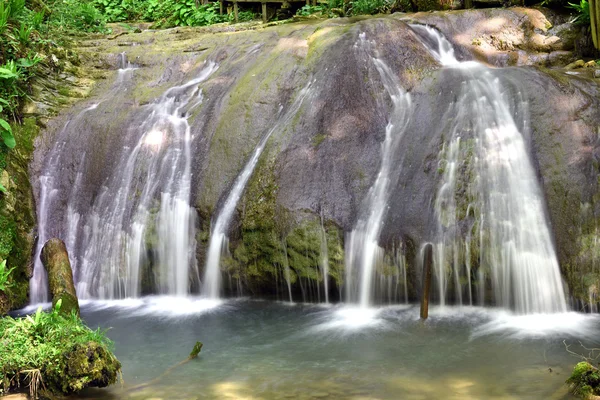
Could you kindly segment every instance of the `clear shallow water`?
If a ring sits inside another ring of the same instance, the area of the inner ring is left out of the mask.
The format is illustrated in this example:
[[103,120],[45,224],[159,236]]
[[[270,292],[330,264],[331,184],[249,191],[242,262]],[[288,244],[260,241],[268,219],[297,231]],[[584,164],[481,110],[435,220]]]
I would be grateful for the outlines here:
[[[115,341],[116,353],[123,364],[125,386],[87,392],[82,398],[115,399],[127,398],[138,399],[287,399],[570,399],[564,382],[577,359],[565,352],[563,340],[573,344],[571,349],[577,351],[578,340],[589,346],[598,346],[599,316],[569,313],[546,316],[513,316],[507,312],[478,308],[431,308],[429,320],[423,324],[418,320],[418,307],[398,306],[368,310],[347,307],[281,303],[241,299],[218,302],[201,299],[181,299],[165,297],[152,297],[143,299],[82,303],[82,316],[91,327],[110,328],[108,335]],[[129,388],[156,378],[171,366],[186,358],[197,339],[205,344],[199,358],[176,369],[168,376],[149,387],[131,392]]]

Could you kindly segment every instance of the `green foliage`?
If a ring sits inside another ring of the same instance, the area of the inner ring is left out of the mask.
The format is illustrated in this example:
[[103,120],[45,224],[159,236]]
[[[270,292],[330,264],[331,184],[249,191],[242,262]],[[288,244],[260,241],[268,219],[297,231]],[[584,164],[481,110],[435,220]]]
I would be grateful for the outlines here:
[[372,15],[382,13],[386,13],[390,11],[392,4],[389,0],[355,0],[351,3],[350,12],[351,15],[364,15],[362,14]]
[[572,21],[578,24],[583,25],[590,25],[590,11],[589,4],[587,0],[580,0],[580,4],[573,3],[569,3],[568,7],[576,11],[577,15]]
[[143,19],[144,15],[150,7],[155,7],[160,3],[157,1],[129,0],[94,0],[93,4],[104,16],[108,22],[134,21]]
[[15,319],[10,317],[0,318],[0,386],[0,390],[6,392],[18,384],[24,384],[25,371],[38,370],[47,389],[53,392],[67,392],[72,391],[73,387],[68,385],[73,383],[71,375],[81,373],[81,371],[72,371],[67,367],[72,361],[77,349],[84,345],[95,349],[100,348],[109,361],[120,368],[118,362],[110,352],[113,343],[106,337],[105,332],[98,330],[91,330],[74,314],[66,316],[60,313],[60,301],[50,313],[43,312],[40,307],[35,314],[22,318]]
[[82,32],[97,32],[101,33],[106,32],[105,19],[101,12],[95,7],[93,3],[83,0],[56,0],[48,5],[54,10],[48,20],[48,24],[50,29],[58,33],[63,33],[72,34]]
[[167,0],[169,1],[150,0],[147,11],[144,16],[145,19],[151,21],[157,21],[156,25],[161,27],[182,26],[202,26],[229,21],[231,16],[219,14],[219,3],[215,2],[197,6],[196,0],[185,0],[179,1]]
[[391,0],[353,0],[345,3],[343,0],[329,0],[328,4],[322,4],[314,6],[310,5],[306,5],[297,11],[297,15],[303,16],[316,15],[332,18],[333,17],[347,15],[370,15],[382,13],[386,13],[390,11],[393,3]]
[[318,6],[314,6],[310,5],[306,4],[308,5],[305,5],[297,11],[297,15],[302,16],[307,16],[315,14],[320,14],[322,15],[327,13],[328,9],[328,7],[319,5]]
[[9,276],[14,269],[15,268],[7,269],[6,264],[6,260],[5,260],[0,263],[0,292],[4,292],[7,290],[6,289],[10,288],[11,284],[9,281]]

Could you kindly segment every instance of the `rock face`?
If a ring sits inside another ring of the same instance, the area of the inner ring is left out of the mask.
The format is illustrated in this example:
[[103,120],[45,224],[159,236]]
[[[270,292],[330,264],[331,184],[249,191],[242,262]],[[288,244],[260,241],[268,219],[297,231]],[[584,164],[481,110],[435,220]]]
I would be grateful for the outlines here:
[[[380,243],[390,260],[402,253],[408,264],[408,291],[415,298],[417,252],[421,245],[431,240],[435,231],[431,218],[440,177],[438,162],[445,138],[439,125],[461,84],[450,69],[442,69],[405,22],[416,21],[438,27],[456,46],[461,59],[482,58],[493,65],[538,65],[530,68],[507,68],[497,72],[511,94],[524,97],[529,105],[528,116],[527,144],[545,195],[560,262],[572,294],[583,300],[598,279],[593,273],[594,227],[600,215],[597,181],[600,149],[596,134],[600,122],[598,82],[541,67],[552,59],[569,60],[572,44],[566,37],[566,29],[550,32],[551,22],[538,10],[514,8],[506,10],[474,10],[354,20],[342,19],[284,25],[271,29],[224,34],[204,29],[177,29],[161,32],[145,32],[135,35],[139,45],[128,48],[128,58],[141,66],[128,86],[109,101],[93,102],[111,92],[110,82],[96,89],[95,97],[52,122],[40,140],[32,168],[34,176],[39,176],[48,162],[44,157],[59,142],[63,148],[55,204],[49,211],[52,236],[67,237],[72,228],[65,210],[81,217],[76,233],[91,230],[90,207],[115,175],[120,153],[135,146],[136,127],[142,125],[143,107],[166,91],[195,77],[207,60],[218,64],[218,69],[202,86],[204,102],[189,118],[192,141],[192,201],[197,213],[196,235],[198,264],[202,270],[211,223],[239,173],[261,137],[280,122],[280,109],[288,109],[303,88],[310,87],[309,99],[290,122],[273,133],[242,196],[229,230],[230,252],[221,262],[226,290],[281,295],[288,276],[294,293],[322,297],[322,261],[325,250],[329,258],[329,287],[334,300],[343,280],[345,234],[353,229],[366,196],[380,169],[381,147],[392,105],[373,59],[381,60],[395,73],[403,89],[410,92],[414,111],[395,161],[404,160],[394,179]],[[144,293],[155,292],[157,244],[149,231],[144,241],[145,263],[141,272]],[[119,37],[113,41],[94,41],[86,44],[84,58],[97,63],[99,58],[114,59],[122,50]],[[77,266],[84,262],[84,247],[75,240],[71,256]],[[67,130],[64,123],[85,109],[91,110]],[[197,291],[197,284],[191,279],[190,287]],[[79,179],[76,194],[71,187]]]
[[69,315],[74,311],[79,317],[79,305],[73,281],[73,275],[66,247],[63,241],[56,238],[47,241],[42,249],[41,256],[42,261],[47,271],[50,291],[52,298],[53,308],[59,300],[62,302],[60,312]]
[[33,139],[39,131],[34,119],[26,118],[21,125],[12,128],[18,145],[12,151],[0,150],[0,167],[6,169],[0,172],[0,182],[7,189],[7,193],[0,193],[0,260],[6,260],[8,268],[15,268],[10,276],[11,286],[3,296],[4,304],[11,309],[22,307],[27,303],[28,280],[31,276],[31,260],[33,247],[35,239],[34,231],[35,223],[35,209],[33,195],[28,173],[28,165],[32,157],[33,149]]
[[565,65],[575,57],[575,40],[578,35],[571,24],[566,21],[564,17],[547,10],[540,10],[515,7],[508,9],[489,9],[467,10],[453,12],[417,13],[409,18],[414,21],[434,26],[444,33],[453,43],[463,49],[462,56],[469,58],[474,57],[488,64],[501,67],[508,66],[535,65],[543,66],[558,65]]

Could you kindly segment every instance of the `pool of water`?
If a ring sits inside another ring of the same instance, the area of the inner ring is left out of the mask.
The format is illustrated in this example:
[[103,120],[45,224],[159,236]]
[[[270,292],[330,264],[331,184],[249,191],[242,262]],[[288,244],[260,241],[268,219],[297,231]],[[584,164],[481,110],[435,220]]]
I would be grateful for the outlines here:
[[[363,310],[340,305],[295,304],[239,299],[220,302],[197,299],[153,297],[140,300],[82,303],[82,317],[90,326],[108,329],[108,335],[115,343],[115,351],[123,366],[124,385],[85,393],[79,398],[116,399],[349,399],[570,399],[565,382],[578,359],[566,351],[564,341],[576,352],[585,352],[579,341],[586,347],[599,346],[600,318],[594,315],[571,313],[549,315],[515,316],[500,310],[477,308],[431,308],[429,319],[424,323],[419,320],[419,309],[415,306],[395,306]],[[205,345],[198,358],[174,369],[170,374],[141,388],[136,386],[154,380],[170,367],[185,359],[198,339]]]

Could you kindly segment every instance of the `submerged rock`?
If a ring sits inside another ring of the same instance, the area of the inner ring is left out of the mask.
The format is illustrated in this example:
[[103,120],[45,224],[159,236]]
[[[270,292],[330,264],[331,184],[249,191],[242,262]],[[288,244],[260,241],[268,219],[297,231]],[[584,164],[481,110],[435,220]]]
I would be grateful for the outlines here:
[[48,279],[53,306],[55,306],[60,299],[63,303],[59,311],[68,315],[73,311],[79,316],[79,305],[73,281],[73,275],[66,247],[62,240],[54,238],[47,241],[42,249],[41,256],[42,261],[48,273]]
[[584,61],[580,59],[565,66],[565,69],[570,70],[582,68],[586,65]]

